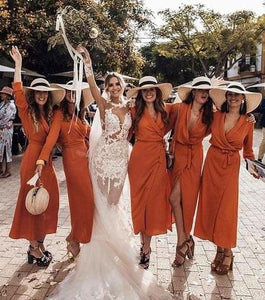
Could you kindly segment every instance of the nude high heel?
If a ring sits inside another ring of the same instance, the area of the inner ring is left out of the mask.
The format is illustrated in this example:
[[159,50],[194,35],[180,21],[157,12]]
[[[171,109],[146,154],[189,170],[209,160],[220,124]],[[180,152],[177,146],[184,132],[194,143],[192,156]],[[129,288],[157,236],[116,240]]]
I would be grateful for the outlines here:
[[68,254],[71,253],[73,258],[76,258],[78,255],[80,251],[80,244],[77,242],[71,239],[70,235],[66,238],[67,246],[67,252]]

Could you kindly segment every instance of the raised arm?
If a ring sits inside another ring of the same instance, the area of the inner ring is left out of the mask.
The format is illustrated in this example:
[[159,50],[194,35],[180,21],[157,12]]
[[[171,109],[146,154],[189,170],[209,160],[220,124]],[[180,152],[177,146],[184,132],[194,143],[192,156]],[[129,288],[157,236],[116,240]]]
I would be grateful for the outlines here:
[[9,51],[10,55],[11,56],[15,63],[14,81],[15,82],[20,82],[22,81],[21,78],[22,59],[22,57],[17,47],[18,46],[12,46],[12,48],[10,52]]
[[20,118],[26,131],[27,131],[28,123],[28,104],[24,94],[21,79],[22,58],[22,57],[17,47],[13,46],[10,52],[10,56],[11,56],[15,64],[14,81],[12,85],[14,92],[14,97],[16,105],[18,108]]
[[102,98],[98,87],[95,80],[92,65],[92,63],[89,52],[88,51],[85,47],[79,46],[77,49],[78,52],[82,54],[83,58],[85,71],[86,77],[90,87],[92,95],[95,100],[100,111],[101,117],[103,114],[105,109],[104,105],[105,101],[104,98]]

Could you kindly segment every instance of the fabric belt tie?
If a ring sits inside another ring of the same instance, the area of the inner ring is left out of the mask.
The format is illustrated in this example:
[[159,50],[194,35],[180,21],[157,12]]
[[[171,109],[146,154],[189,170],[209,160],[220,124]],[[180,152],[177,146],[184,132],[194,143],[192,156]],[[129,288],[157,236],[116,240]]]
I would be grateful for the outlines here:
[[135,139],[135,142],[139,142],[156,143],[161,143],[163,147],[163,148],[160,149],[159,158],[158,162],[161,163],[159,164],[165,163],[165,152],[166,144],[164,139],[162,138],[158,140],[149,140],[139,139]]
[[186,168],[189,169],[191,168],[192,162],[192,151],[197,148],[201,147],[201,143],[191,144],[186,145],[181,143],[175,142],[179,145],[181,145],[181,146],[186,148],[187,152],[186,151],[187,155],[187,159]]
[[221,152],[225,156],[223,162],[222,167],[225,169],[230,165],[232,164],[231,159],[233,155],[237,152],[238,152],[237,150],[233,150],[221,149],[217,147],[213,146],[211,147],[213,147]]

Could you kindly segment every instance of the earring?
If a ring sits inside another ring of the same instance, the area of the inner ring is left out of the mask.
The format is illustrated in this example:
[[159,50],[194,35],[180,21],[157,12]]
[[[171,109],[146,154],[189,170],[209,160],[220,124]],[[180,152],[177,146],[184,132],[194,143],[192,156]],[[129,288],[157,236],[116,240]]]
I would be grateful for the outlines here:
[[229,105],[227,100],[226,102],[226,111],[228,114],[229,110]]

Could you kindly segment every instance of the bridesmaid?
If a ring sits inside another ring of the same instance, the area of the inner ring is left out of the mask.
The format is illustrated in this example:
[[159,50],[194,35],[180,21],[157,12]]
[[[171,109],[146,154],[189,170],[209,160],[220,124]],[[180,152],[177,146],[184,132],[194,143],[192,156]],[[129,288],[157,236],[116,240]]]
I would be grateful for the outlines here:
[[12,47],[10,54],[15,63],[15,69],[13,86],[15,99],[21,121],[29,142],[21,163],[20,173],[21,181],[19,194],[11,229],[9,236],[15,239],[23,238],[29,240],[28,262],[32,264],[35,259],[38,266],[47,266],[51,260],[51,253],[45,249],[43,244],[46,234],[55,233],[57,228],[59,201],[59,196],[58,183],[52,163],[51,157],[47,158],[47,162],[43,170],[41,178],[42,183],[49,193],[50,199],[48,207],[46,211],[40,215],[32,215],[25,209],[25,199],[28,192],[32,187],[26,183],[34,174],[36,163],[49,131],[49,127],[53,116],[52,109],[52,102],[60,101],[64,96],[65,92],[56,88],[51,86],[48,81],[42,78],[38,78],[32,81],[29,87],[22,88],[21,75],[22,57],[17,47]]
[[177,267],[181,266],[185,261],[186,256],[192,258],[194,254],[194,241],[191,235],[191,231],[195,212],[200,185],[201,170],[203,159],[203,152],[202,141],[210,132],[210,128],[213,118],[213,109],[212,100],[209,96],[209,91],[212,87],[210,78],[202,76],[194,79],[191,85],[183,85],[178,88],[178,94],[183,103],[172,104],[176,116],[173,139],[171,145],[174,150],[174,164],[172,172],[172,176],[173,186],[170,197],[170,203],[175,217],[177,234],[177,242],[175,259],[172,266]]
[[170,186],[169,177],[167,173],[166,166],[164,140],[163,138],[166,133],[166,129],[169,123],[168,116],[171,106],[166,106],[163,101],[168,98],[172,88],[171,83],[166,83],[158,84],[156,79],[151,76],[145,76],[139,80],[139,87],[129,90],[127,94],[127,98],[136,97],[135,108],[132,108],[133,125],[133,129],[135,136],[135,141],[129,162],[128,169],[131,193],[131,205],[133,226],[135,235],[140,233],[142,247],[140,253],[140,263],[144,268],[148,268],[151,250],[150,245],[152,236],[164,233],[172,227],[172,218],[170,204],[168,200],[170,191]]
[[67,249],[75,258],[80,250],[80,243],[88,243],[91,238],[94,206],[92,185],[88,165],[88,159],[86,141],[89,137],[90,127],[85,118],[85,113],[88,105],[92,98],[88,84],[83,85],[80,107],[80,111],[77,112],[75,100],[76,89],[72,81],[64,85],[58,85],[59,87],[64,88],[66,92],[65,97],[60,104],[60,108],[55,112],[54,117],[49,134],[39,156],[37,170],[40,177],[42,173],[43,165],[47,163],[52,150],[58,139],[62,150],[63,163],[66,179],[69,202],[71,221],[71,231],[66,239],[67,243]]
[[217,246],[217,253],[211,265],[211,269],[220,275],[227,274],[233,267],[233,254],[231,248],[236,247],[238,208],[238,187],[240,163],[240,156],[239,151],[243,148],[243,158],[253,160],[254,156],[252,147],[253,139],[253,123],[250,123],[246,114],[254,110],[259,104],[262,97],[262,93],[255,93],[247,92],[241,83],[234,82],[222,89],[211,89],[210,94],[216,106],[220,110],[215,113],[214,120],[211,126],[212,136],[210,140],[211,145],[207,153],[202,175],[202,182],[194,233],[197,237],[211,241]]

